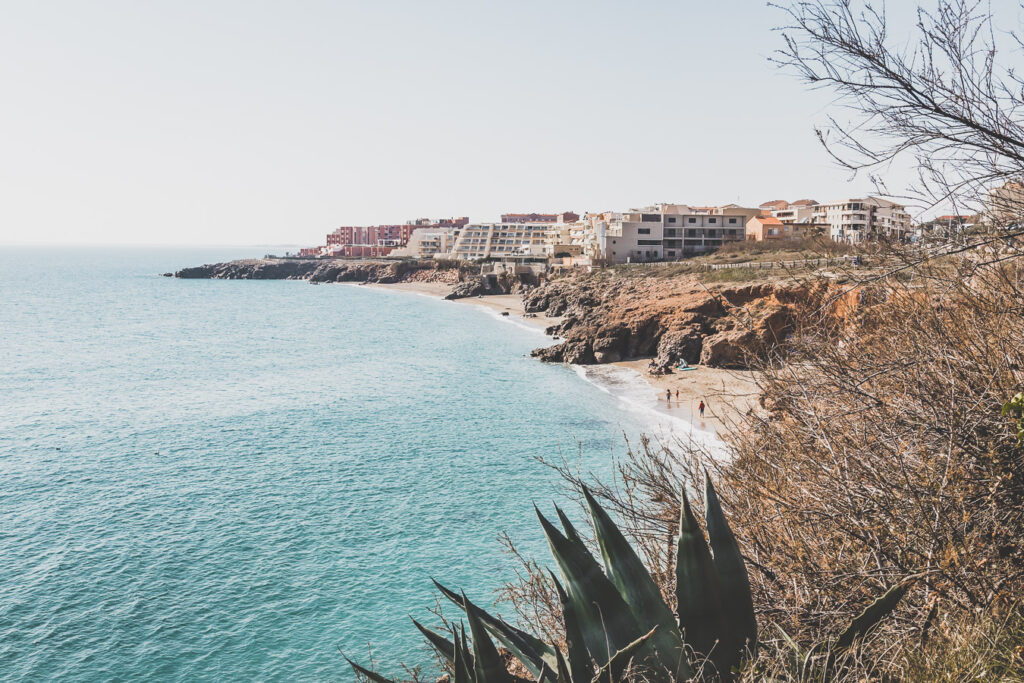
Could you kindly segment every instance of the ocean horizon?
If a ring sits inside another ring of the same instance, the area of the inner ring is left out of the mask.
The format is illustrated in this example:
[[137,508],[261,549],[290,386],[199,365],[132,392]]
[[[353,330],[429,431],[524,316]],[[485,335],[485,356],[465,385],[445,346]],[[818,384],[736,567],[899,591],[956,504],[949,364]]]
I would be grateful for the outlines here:
[[563,499],[558,476],[535,458],[566,459],[587,473],[609,479],[616,459],[643,433],[670,429],[638,375],[614,368],[584,369],[539,363],[528,352],[548,342],[539,331],[481,308],[378,288],[349,286],[312,287],[301,281],[178,280],[158,274],[201,263],[264,255],[265,248],[12,248],[0,250],[0,397],[0,657],[6,678],[72,680],[346,679],[352,676],[339,650],[365,662],[370,651],[387,673],[398,674],[398,663],[430,665],[432,659],[406,615],[432,622],[432,576],[489,605],[515,568],[497,540],[504,531],[527,553],[547,564],[549,556],[532,508]]

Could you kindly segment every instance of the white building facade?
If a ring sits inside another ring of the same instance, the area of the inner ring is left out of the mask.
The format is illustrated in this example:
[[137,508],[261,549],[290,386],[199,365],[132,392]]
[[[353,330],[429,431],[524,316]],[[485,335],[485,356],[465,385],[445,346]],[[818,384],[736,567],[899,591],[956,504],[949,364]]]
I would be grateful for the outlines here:
[[744,240],[746,221],[760,213],[759,209],[730,205],[719,207],[692,207],[680,204],[659,204],[654,206],[622,212],[607,212],[599,214],[588,214],[582,222],[584,229],[573,228],[573,240],[581,245],[582,253],[597,262],[620,263],[672,260],[717,249],[727,242]]
[[462,228],[456,240],[452,254],[454,258],[466,260],[519,256],[544,257],[552,225],[548,223],[494,223],[492,224],[470,224]]
[[904,206],[876,197],[845,199],[817,205],[812,217],[813,222],[829,225],[831,239],[839,242],[858,243],[880,236],[898,240],[906,239],[911,230],[911,219]]

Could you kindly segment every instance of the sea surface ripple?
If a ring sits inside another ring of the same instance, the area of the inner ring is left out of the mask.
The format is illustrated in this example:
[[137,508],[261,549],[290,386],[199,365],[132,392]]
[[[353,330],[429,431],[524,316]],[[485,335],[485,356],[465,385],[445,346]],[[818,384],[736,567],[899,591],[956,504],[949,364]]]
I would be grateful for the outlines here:
[[556,474],[533,461],[536,456],[579,458],[581,468],[606,476],[643,419],[566,367],[540,364],[527,354],[542,341],[535,334],[466,306],[376,289],[288,282],[175,280],[155,275],[182,266],[258,254],[265,250],[85,249],[3,248],[0,252],[0,677],[6,680],[352,680],[340,651],[366,661],[369,643],[384,670],[396,675],[399,661],[416,664],[431,662],[406,615],[431,620],[431,576],[462,588],[485,604],[513,571],[496,538],[506,530],[530,555],[548,557],[531,506],[559,498]]

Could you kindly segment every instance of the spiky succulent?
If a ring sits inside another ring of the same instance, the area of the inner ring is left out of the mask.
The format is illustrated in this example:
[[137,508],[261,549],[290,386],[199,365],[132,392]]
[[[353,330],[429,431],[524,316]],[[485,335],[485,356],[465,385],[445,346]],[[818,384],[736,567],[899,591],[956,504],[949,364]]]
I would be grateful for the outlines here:
[[[453,683],[521,683],[508,670],[491,637],[513,654],[538,683],[617,683],[631,666],[642,671],[647,681],[685,681],[696,677],[727,679],[757,647],[757,628],[746,567],[709,477],[705,479],[705,523],[708,540],[698,525],[687,496],[683,492],[676,557],[676,612],[672,611],[662,597],[661,591],[628,541],[587,488],[583,490],[603,562],[598,563],[566,515],[556,507],[561,530],[536,510],[562,580],[551,576],[562,606],[566,652],[484,611],[466,597],[434,581],[439,591],[465,612],[471,641],[467,639],[466,626],[454,626],[451,639],[412,620],[431,646],[444,658],[453,674]],[[374,683],[394,682],[349,660],[354,670]],[[871,627],[861,616],[862,623],[854,625],[841,637],[843,642]],[[882,614],[871,615],[875,624]]]

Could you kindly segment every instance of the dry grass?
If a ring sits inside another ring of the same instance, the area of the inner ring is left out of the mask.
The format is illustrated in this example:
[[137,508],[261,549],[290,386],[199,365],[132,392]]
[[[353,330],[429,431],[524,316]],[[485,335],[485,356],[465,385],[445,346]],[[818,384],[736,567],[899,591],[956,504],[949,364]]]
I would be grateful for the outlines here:
[[[783,628],[804,650],[835,635],[874,598],[896,582],[915,580],[897,613],[860,649],[843,676],[850,680],[1023,680],[1024,622],[1019,601],[1024,593],[1024,448],[1017,442],[1013,422],[1000,414],[1000,405],[1024,387],[1024,257],[943,263],[940,269],[914,265],[890,276],[847,285],[823,307],[808,311],[797,334],[763,363],[760,383],[767,414],[734,427],[727,459],[686,444],[641,442],[619,466],[616,481],[591,483],[634,540],[670,605],[673,598],[670,550],[683,487],[695,490],[705,468],[711,471],[746,555],[765,645],[746,680],[815,680],[813,675],[794,670],[790,651],[773,625]],[[543,633],[558,633],[558,620],[548,607],[552,599],[545,578],[524,564],[521,577],[505,591],[524,621]],[[584,476],[566,463],[555,463],[572,490],[578,491]]]

